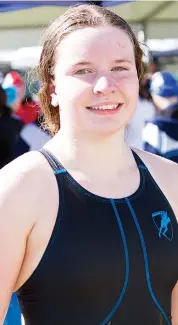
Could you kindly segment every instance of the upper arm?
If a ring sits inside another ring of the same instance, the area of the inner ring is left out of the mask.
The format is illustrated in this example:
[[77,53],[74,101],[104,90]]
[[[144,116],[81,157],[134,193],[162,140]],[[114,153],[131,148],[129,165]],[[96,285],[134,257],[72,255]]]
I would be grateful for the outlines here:
[[21,170],[23,159],[18,162],[13,162],[0,171],[0,324],[2,324],[8,307],[11,296],[18,278],[25,254],[27,238],[35,222],[35,211],[34,211],[36,204],[33,171],[23,171]]
[[178,325],[178,281],[172,293],[172,305],[171,303],[172,307],[171,305],[172,309],[171,307],[172,323],[174,325]]
[[[18,213],[18,209],[14,209],[14,203],[10,199],[3,203],[3,199],[0,199],[0,324],[2,323],[5,316],[6,311],[8,307],[9,301],[15,286],[16,280],[20,271],[21,266],[25,252],[25,248],[26,238],[23,226],[21,222],[21,217]],[[1,190],[0,193],[1,196]]]

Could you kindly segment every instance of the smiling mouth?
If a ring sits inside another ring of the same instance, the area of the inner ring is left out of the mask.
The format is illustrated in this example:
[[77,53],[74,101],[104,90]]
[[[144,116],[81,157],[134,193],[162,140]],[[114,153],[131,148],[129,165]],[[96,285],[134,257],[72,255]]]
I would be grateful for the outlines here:
[[118,112],[118,109],[119,111],[123,104],[124,103],[116,103],[116,104],[100,105],[97,106],[85,107],[89,110],[95,113],[103,114],[105,113],[109,114],[110,113],[114,113]]

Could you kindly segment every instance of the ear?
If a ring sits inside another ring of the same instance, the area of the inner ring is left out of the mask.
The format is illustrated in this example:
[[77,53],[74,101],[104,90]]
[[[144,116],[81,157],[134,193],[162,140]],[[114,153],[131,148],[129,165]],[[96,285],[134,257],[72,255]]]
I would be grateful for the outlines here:
[[57,107],[59,105],[57,95],[54,93],[52,93],[51,96],[51,102],[52,106]]
[[51,78],[50,87],[49,92],[50,90],[50,98],[52,106],[57,107],[59,105],[57,96],[55,90],[55,82],[53,78]]

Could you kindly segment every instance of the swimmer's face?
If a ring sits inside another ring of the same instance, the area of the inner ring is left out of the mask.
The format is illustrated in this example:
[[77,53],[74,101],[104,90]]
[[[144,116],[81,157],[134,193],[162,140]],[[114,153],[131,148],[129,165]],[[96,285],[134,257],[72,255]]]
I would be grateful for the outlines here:
[[132,42],[126,33],[120,29],[113,27],[104,27],[100,28],[88,28],[75,31],[68,35],[61,43],[56,54],[56,61],[54,77],[55,91],[56,96],[53,93],[53,105],[59,105],[60,109],[60,117],[61,129],[73,129],[85,132],[91,132],[100,135],[104,135],[113,133],[126,126],[133,115],[137,102],[139,85]]

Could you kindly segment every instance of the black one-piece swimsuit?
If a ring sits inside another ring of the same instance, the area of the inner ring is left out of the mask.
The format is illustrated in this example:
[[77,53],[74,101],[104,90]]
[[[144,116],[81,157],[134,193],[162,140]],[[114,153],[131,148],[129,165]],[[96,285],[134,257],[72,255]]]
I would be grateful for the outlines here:
[[49,152],[41,149],[54,171],[59,189],[60,201],[56,222],[49,243],[39,264],[31,276],[17,292],[19,301],[26,325],[171,325],[171,293],[178,279],[178,230],[176,217],[167,199],[152,177],[147,168],[137,154],[133,153],[140,172],[140,186],[133,195],[120,199],[104,198],[91,193],[78,184],[61,164]]

